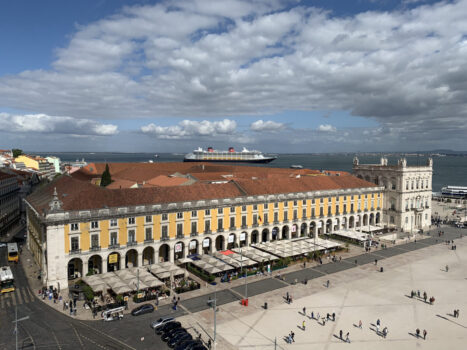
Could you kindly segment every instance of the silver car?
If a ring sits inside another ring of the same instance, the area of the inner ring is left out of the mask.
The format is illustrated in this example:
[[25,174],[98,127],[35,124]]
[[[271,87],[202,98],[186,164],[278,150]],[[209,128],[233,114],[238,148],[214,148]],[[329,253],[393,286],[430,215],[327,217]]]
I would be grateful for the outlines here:
[[159,319],[152,322],[151,323],[151,328],[155,329],[169,322],[174,321],[174,317],[161,317],[163,318],[159,318]]

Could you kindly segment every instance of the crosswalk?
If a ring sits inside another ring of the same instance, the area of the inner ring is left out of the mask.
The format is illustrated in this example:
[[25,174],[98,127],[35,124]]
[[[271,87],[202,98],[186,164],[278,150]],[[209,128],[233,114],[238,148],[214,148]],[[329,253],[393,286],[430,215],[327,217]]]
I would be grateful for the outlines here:
[[15,291],[7,293],[3,293],[0,297],[0,309],[6,309],[18,305],[27,304],[32,302],[36,300],[36,297],[32,293],[29,288],[25,287],[18,287]]

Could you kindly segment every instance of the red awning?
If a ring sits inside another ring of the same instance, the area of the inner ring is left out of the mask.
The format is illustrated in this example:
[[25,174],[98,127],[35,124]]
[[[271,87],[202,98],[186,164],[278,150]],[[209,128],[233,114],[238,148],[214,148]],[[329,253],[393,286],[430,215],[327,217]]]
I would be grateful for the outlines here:
[[221,251],[220,253],[227,256],[233,254],[234,254],[234,252],[230,250],[224,250],[226,251]]

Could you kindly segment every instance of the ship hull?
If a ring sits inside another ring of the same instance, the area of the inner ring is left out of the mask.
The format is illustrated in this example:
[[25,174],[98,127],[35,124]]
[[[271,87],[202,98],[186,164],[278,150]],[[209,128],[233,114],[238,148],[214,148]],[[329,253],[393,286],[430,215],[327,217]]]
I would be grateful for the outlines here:
[[276,159],[275,157],[271,157],[262,159],[240,160],[216,160],[210,159],[206,160],[196,159],[184,158],[184,162],[202,162],[229,163],[259,163],[264,164],[269,163]]

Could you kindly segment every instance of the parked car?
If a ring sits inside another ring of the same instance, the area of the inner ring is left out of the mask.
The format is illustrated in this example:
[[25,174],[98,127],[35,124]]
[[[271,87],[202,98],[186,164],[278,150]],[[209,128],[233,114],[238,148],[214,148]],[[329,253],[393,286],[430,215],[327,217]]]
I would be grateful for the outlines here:
[[190,348],[189,350],[207,350],[207,349],[204,345],[200,344],[199,344],[195,345],[196,346]]
[[160,335],[173,328],[179,328],[181,327],[181,323],[176,321],[171,321],[157,328],[155,332],[156,332],[156,334]]
[[203,346],[202,342],[200,340],[196,340],[189,344],[185,347],[185,350],[192,350],[196,348],[196,347]]
[[184,333],[181,333],[171,339],[167,342],[168,346],[173,348],[174,347],[181,342],[185,340],[192,339],[192,338],[191,334],[187,333],[183,334]]
[[152,322],[151,321],[151,326],[154,330],[155,329],[169,322],[174,321],[174,318],[172,317],[162,317],[164,318],[159,318],[159,319]]
[[148,313],[150,313],[154,311],[154,306],[150,304],[144,304],[132,310],[131,314],[134,316],[137,316],[142,315]]
[[183,328],[182,327],[178,328],[172,329],[168,331],[163,334],[162,333],[161,339],[166,342],[169,340],[178,333],[187,333],[187,331]]

